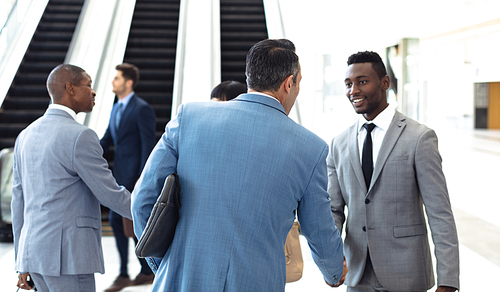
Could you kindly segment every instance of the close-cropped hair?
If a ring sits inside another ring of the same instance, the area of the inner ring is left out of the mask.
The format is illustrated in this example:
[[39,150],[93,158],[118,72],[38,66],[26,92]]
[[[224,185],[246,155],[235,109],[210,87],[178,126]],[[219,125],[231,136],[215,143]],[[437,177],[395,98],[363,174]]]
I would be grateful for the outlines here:
[[122,63],[124,64],[117,65],[114,69],[121,71],[125,81],[129,80],[133,80],[133,84],[132,88],[134,89],[136,86],[139,80],[140,75],[139,74],[139,70],[135,65],[127,63]]
[[235,98],[239,95],[243,93],[246,93],[247,91],[246,85],[240,82],[231,80],[229,80],[221,83],[214,88],[211,93],[211,98],[216,98],[220,100],[218,101],[227,101]]
[[376,52],[370,51],[365,51],[363,52],[359,52],[354,54],[349,57],[347,62],[348,66],[353,64],[360,63],[371,63],[372,67],[379,77],[380,78],[382,78],[387,75],[386,67],[385,66],[381,58]]
[[59,98],[64,90],[66,82],[68,82],[74,85],[80,85],[85,76],[86,71],[83,69],[77,66],[69,64],[60,64],[53,69],[49,74],[46,84],[49,95],[54,98]]
[[266,39],[255,44],[249,51],[246,58],[246,80],[248,88],[258,91],[269,91],[274,92],[278,91],[281,85],[288,76],[293,75],[293,82],[296,82],[298,72],[300,68],[299,59],[295,52],[295,47],[293,43],[286,39]]

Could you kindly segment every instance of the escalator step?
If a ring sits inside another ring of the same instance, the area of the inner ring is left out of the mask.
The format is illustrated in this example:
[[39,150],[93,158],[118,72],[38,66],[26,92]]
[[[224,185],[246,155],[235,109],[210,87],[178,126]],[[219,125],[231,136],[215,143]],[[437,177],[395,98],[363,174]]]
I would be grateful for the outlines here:
[[[36,62],[57,62],[61,63],[64,61],[66,54],[64,51],[56,52],[36,52],[36,53],[29,51],[31,52],[27,52],[24,58],[25,61]],[[42,80],[43,83],[46,80]]]
[[[126,49],[126,57],[134,58],[146,55],[147,56],[151,58],[170,58],[175,59],[175,53],[176,49],[174,48],[131,48],[133,47]],[[139,75],[143,76],[144,71],[142,69]]]
[[250,14],[252,15],[243,14],[239,15],[241,14],[234,15],[236,14],[232,14],[228,15],[221,15],[220,20],[221,18],[221,23],[225,23],[229,22],[234,23],[256,23],[264,21],[265,23],[265,19],[264,15],[256,15]]
[[27,63],[24,63],[20,66],[19,71],[23,72],[36,73],[45,73],[47,77],[48,75],[53,68],[59,64],[60,63],[54,62],[37,62],[31,63],[25,62]]
[[41,97],[11,98],[7,98],[4,100],[3,107],[4,109],[9,110],[15,109],[16,110],[27,110],[31,109],[40,110],[46,110],[50,102],[50,99],[46,93],[46,96]]
[[243,41],[232,42],[234,41],[228,42],[230,41],[222,42],[221,41],[221,46],[222,50],[226,50],[237,51],[245,52],[245,56],[248,51],[257,41],[251,40],[250,41],[242,40]]
[[153,104],[152,106],[155,112],[156,117],[170,117],[171,111],[171,105],[163,105],[165,104],[159,105],[155,105]]
[[264,33],[267,34],[267,30],[265,22],[261,22],[263,23],[221,23],[221,31],[224,32],[229,32],[233,31],[240,32],[248,32],[259,31]]
[[46,110],[21,110],[23,111],[18,110],[14,111],[15,110],[3,110],[0,114],[0,123],[24,123],[27,125],[29,124],[41,116],[42,116],[45,111]]
[[75,28],[75,25],[66,23],[46,22],[41,22],[38,27],[38,31],[62,31],[73,32]]
[[68,25],[76,26],[76,23],[79,17],[79,14],[65,14],[49,13],[45,13],[42,17],[41,21],[46,22],[64,22],[68,23]]
[[138,1],[135,7],[135,11],[148,11],[146,10],[153,11],[161,11],[159,10],[165,11],[167,10],[177,12],[179,11],[180,5],[177,1],[173,3],[142,3]]
[[9,148],[14,146],[16,138],[8,138],[0,136],[0,149]]
[[228,42],[235,41],[251,41],[255,43],[267,37],[267,33],[257,32],[247,32],[243,34],[244,33],[238,32],[223,32],[225,33],[221,33],[221,41],[230,41]]
[[160,47],[175,48],[176,46],[176,41],[171,39],[166,39],[146,38],[136,38],[132,39],[129,39],[128,44],[129,46],[134,47],[156,47],[156,48]]
[[0,137],[17,137],[22,130],[26,127],[26,124],[22,123],[20,124],[16,123],[12,123],[14,124],[0,124]]
[[24,96],[46,96],[48,95],[46,87],[43,85],[25,85],[21,86],[17,86],[9,90],[9,96],[11,97]]
[[136,19],[132,20],[131,28],[148,28],[153,29],[158,28],[162,28],[177,29],[178,23],[178,19],[172,19],[164,20],[166,19],[160,20],[156,20],[152,22],[148,20],[134,20]]
[[69,46],[69,42],[53,41],[43,41],[45,42],[37,41],[32,41],[29,47],[29,50],[32,51],[42,50],[47,51],[62,51],[66,52]]
[[130,30],[129,37],[147,38],[151,38],[155,37],[160,38],[177,38],[177,30],[169,29],[166,28],[162,29],[139,29],[135,28]]
[[141,69],[140,73],[141,79],[172,79],[173,81],[174,74],[174,70],[154,69],[146,68],[148,69]]
[[165,80],[155,81],[147,80],[143,80],[137,85],[136,90],[139,92],[151,92],[149,91],[157,92],[166,91],[164,92],[171,91],[173,88],[173,83],[170,81]]
[[150,21],[153,21],[157,19],[161,20],[166,19],[177,19],[178,17],[178,12],[162,11],[136,11],[134,14],[134,18],[138,19],[142,19]]
[[73,34],[72,32],[54,32],[48,31],[50,32],[41,31],[39,31],[34,35],[33,40],[38,41],[58,41],[70,42]]

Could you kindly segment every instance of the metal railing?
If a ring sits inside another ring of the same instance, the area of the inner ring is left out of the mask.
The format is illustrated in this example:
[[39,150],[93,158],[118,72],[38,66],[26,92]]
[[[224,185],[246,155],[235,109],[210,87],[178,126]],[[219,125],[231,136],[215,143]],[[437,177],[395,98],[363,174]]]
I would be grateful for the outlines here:
[[11,217],[11,210],[10,205],[12,197],[13,169],[13,148],[6,148],[0,151],[0,241],[12,241],[12,235],[11,226],[12,222]]
[[181,103],[197,101],[208,101],[211,91],[221,80],[220,47],[220,0],[200,1],[181,0],[180,6],[178,36],[177,41],[176,55],[171,116],[172,118],[176,116],[178,107]]
[[42,16],[49,0],[26,0],[22,1],[16,1],[10,12],[8,17],[0,32],[0,105],[2,104],[14,78],[21,63],[35,31]]

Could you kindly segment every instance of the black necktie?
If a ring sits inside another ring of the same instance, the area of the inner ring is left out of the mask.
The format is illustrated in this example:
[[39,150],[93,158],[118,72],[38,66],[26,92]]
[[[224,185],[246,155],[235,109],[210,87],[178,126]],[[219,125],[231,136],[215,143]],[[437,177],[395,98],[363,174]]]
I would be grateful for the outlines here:
[[367,190],[369,189],[370,184],[373,171],[373,151],[371,133],[374,128],[375,128],[375,124],[371,123],[365,123],[363,126],[367,131],[365,139],[363,146],[362,155],[362,168]]

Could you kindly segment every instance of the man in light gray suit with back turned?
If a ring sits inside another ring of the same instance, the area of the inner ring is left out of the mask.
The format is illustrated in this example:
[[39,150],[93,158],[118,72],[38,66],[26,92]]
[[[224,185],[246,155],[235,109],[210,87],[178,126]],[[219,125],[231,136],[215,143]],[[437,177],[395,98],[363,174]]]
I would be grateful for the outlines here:
[[92,83],[91,77],[82,69],[75,66],[63,64],[56,67],[49,75],[47,82],[47,88],[52,101],[44,115],[21,132],[15,144],[12,201],[11,205],[16,263],[15,268],[19,273],[18,287],[29,290],[33,287],[26,281],[30,275],[39,291],[95,291],[94,272],[104,273],[104,266],[101,239],[101,224],[100,203],[130,219],[130,193],[123,187],[117,184],[104,158],[98,137],[94,131],[78,123],[75,119],[78,112],[90,112],[94,105],[95,93],[91,87]]
[[385,95],[390,83],[385,67],[379,55],[373,52],[360,52],[349,57],[345,81],[346,95],[359,116],[359,121],[338,136],[333,139],[327,161],[329,176],[328,190],[331,198],[331,207],[338,229],[342,230],[345,220],[344,207],[348,207],[348,215],[345,227],[345,257],[349,269],[345,282],[350,292],[385,291],[395,292],[406,291],[425,292],[435,284],[424,212],[425,207],[434,245],[437,262],[437,292],[450,292],[459,288],[459,266],[457,234],[442,166],[435,132],[427,127],[390,108]]

